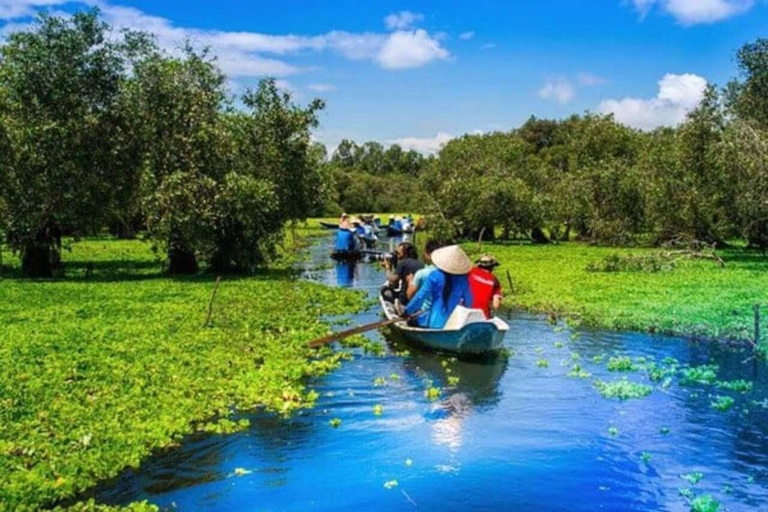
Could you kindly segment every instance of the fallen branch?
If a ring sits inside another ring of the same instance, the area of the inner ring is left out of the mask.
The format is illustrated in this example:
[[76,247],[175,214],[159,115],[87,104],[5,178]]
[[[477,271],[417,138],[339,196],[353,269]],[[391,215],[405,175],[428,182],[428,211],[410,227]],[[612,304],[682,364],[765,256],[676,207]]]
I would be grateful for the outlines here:
[[209,303],[208,308],[207,317],[203,326],[204,327],[208,327],[211,319],[213,310],[213,306],[219,287],[221,279],[221,276],[217,276],[212,294]]

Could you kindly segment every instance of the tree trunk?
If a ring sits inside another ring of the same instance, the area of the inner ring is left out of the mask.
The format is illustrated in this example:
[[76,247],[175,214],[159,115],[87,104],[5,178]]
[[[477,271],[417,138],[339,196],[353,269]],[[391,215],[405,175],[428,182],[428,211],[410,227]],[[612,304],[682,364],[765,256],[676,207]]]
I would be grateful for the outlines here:
[[548,244],[552,242],[546,235],[540,227],[537,227],[532,230],[530,235],[531,241],[535,244]]
[[46,228],[37,234],[32,241],[28,242],[22,250],[21,258],[22,268],[22,273],[25,277],[38,278],[49,278],[59,273],[61,269],[60,248],[60,237],[54,234],[53,230]]
[[169,264],[168,273],[175,275],[185,275],[197,273],[199,268],[195,253],[186,246],[179,238],[172,235],[172,238],[169,244],[168,254]]

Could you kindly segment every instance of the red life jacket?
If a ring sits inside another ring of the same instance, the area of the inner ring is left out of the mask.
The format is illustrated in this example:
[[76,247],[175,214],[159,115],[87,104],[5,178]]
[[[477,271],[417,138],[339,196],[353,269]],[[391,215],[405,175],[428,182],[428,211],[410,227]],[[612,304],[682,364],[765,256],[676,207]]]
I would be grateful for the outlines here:
[[500,283],[496,277],[489,271],[475,266],[469,273],[468,278],[471,293],[473,300],[472,309],[481,309],[484,311],[486,318],[491,318],[491,308],[493,297],[502,295]]

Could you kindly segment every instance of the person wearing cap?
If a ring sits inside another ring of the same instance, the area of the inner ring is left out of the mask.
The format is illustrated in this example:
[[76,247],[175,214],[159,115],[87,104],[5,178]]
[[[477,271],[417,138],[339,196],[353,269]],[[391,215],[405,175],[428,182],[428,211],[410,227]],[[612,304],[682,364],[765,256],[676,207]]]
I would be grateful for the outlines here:
[[472,301],[467,275],[472,268],[471,261],[463,250],[457,245],[436,249],[431,255],[432,261],[436,268],[426,279],[423,284],[410,301],[405,309],[404,314],[410,316],[423,309],[427,298],[431,299],[431,304],[428,311],[415,319],[415,323],[420,327],[435,329],[442,329],[457,306],[462,305],[469,307]]
[[487,319],[491,318],[491,310],[496,311],[501,306],[502,294],[501,285],[499,281],[493,273],[494,269],[499,265],[498,261],[492,256],[486,254],[476,261],[476,265],[469,273],[468,279],[471,293],[473,299],[472,304],[472,309],[482,309]]

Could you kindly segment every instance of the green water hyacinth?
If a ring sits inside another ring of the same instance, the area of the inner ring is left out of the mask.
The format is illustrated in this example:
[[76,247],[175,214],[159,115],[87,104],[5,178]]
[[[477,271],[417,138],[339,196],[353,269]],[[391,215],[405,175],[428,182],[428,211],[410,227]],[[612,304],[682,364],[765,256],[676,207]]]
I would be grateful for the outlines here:
[[624,356],[617,357],[612,357],[608,360],[607,367],[609,371],[618,372],[627,372],[636,371],[638,368],[632,361],[630,357]]
[[652,393],[652,388],[646,385],[630,381],[626,379],[612,382],[597,380],[594,384],[603,397],[611,399],[615,398],[620,400],[637,399],[645,397]]
[[716,381],[716,387],[725,389],[744,394],[752,391],[753,387],[753,383],[748,381],[742,380],[735,380],[731,381]]
[[715,401],[711,403],[712,408],[716,409],[722,412],[726,412],[732,408],[735,402],[733,398],[729,396],[715,396]]
[[[70,278],[40,282],[4,278],[0,287],[0,419],[0,510],[34,511],[71,498],[100,481],[114,476],[127,467],[136,467],[155,450],[176,445],[184,435],[200,430],[225,433],[247,427],[247,420],[238,421],[231,415],[235,409],[251,410],[257,407],[285,415],[312,405],[318,395],[305,388],[306,377],[322,375],[338,367],[345,356],[343,351],[307,349],[306,342],[330,332],[321,317],[355,312],[361,305],[361,294],[288,279],[284,272],[268,271],[252,278],[222,279],[209,325],[203,328],[214,280],[211,275],[171,279],[162,275],[148,243],[100,238],[73,243],[71,252],[65,252],[65,264],[75,269],[91,261],[94,275],[87,279],[73,270]],[[19,263],[5,254],[3,261],[13,269]]]
[[717,372],[720,368],[716,365],[702,365],[681,369],[681,378],[680,382],[683,384],[714,384],[717,380]]
[[691,506],[690,508],[691,512],[719,512],[721,504],[710,495],[706,494],[705,495],[699,496],[695,498],[691,501]]

